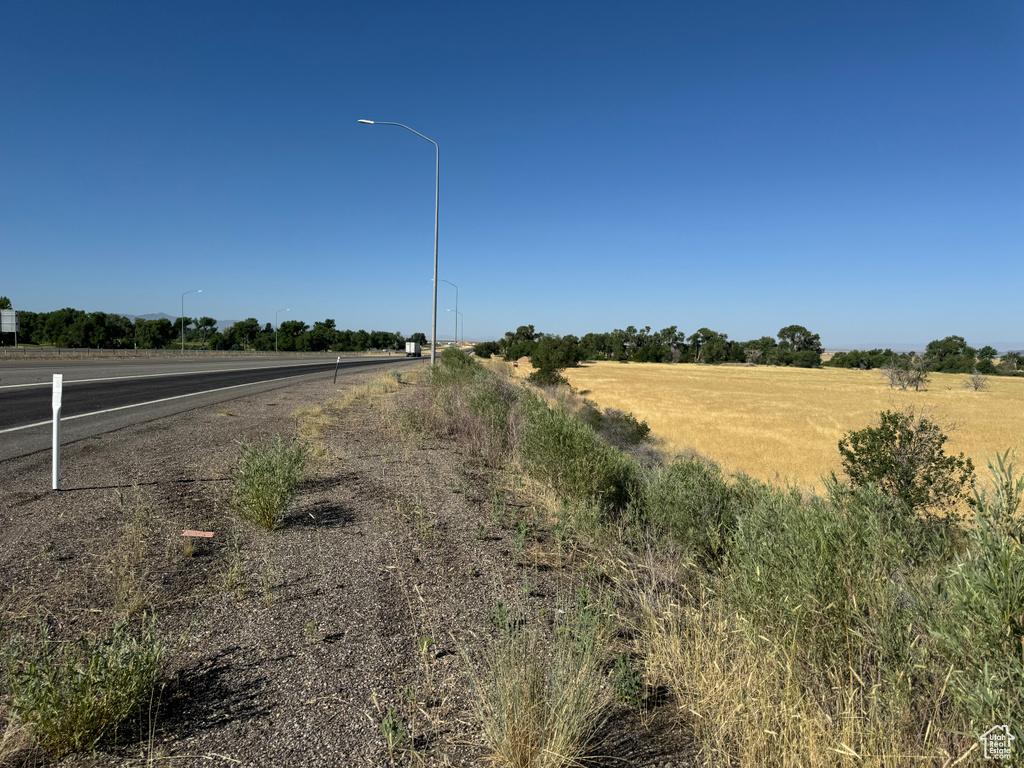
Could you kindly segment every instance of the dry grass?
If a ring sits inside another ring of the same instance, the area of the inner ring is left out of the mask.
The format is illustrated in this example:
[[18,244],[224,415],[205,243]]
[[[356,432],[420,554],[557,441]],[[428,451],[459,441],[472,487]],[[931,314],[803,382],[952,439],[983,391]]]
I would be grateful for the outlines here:
[[739,618],[726,615],[713,601],[700,608],[646,605],[642,641],[645,648],[648,679],[672,692],[679,716],[694,732],[700,765],[841,766],[886,766],[951,765],[951,747],[958,751],[971,747],[968,739],[956,744],[943,743],[952,729],[941,721],[941,708],[935,707],[926,731],[915,744],[900,721],[903,712],[893,712],[883,703],[859,689],[852,679],[834,679],[830,698],[839,709],[830,713],[805,692],[792,659],[800,650],[776,647],[765,638],[753,638],[742,629]]
[[318,405],[301,407],[293,411],[291,415],[296,421],[296,436],[309,446],[311,458],[315,461],[323,461],[329,456],[329,449],[323,438],[326,431],[337,423],[340,413],[362,397],[387,394],[397,390],[404,374],[391,371],[380,374],[367,383],[339,391],[338,395]]
[[0,766],[14,766],[22,763],[21,758],[25,756],[31,745],[31,738],[30,729],[26,724],[21,723],[8,712],[5,707],[0,707],[0,723],[5,723],[0,734]]
[[490,752],[488,762],[507,768],[567,768],[583,764],[589,758],[594,736],[604,722],[608,696],[603,685],[600,647],[593,636],[581,635],[563,624],[550,636],[535,624],[512,631],[493,648],[483,677],[474,681],[477,716],[481,723],[483,739]]
[[928,392],[891,391],[879,372],[842,369],[803,369],[768,367],[738,367],[600,362],[565,371],[571,385],[601,406],[619,409],[645,420],[670,454],[695,450],[720,463],[728,473],[742,472],[769,482],[794,482],[803,487],[821,487],[820,478],[841,470],[837,442],[847,432],[874,423],[880,411],[901,409],[911,405],[935,419],[948,435],[947,452],[967,454],[979,468],[995,454],[1012,447],[1024,453],[1024,378],[990,377],[988,390],[979,392],[962,389],[964,375],[931,374]]

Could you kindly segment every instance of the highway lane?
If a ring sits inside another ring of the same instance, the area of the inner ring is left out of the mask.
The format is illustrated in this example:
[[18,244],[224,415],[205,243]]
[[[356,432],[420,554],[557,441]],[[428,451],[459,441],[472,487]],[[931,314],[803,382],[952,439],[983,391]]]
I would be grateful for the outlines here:
[[[297,365],[280,364],[239,370],[225,360],[224,370],[177,372],[162,367],[162,373],[126,377],[106,376],[84,381],[65,381],[63,387],[62,428],[70,440],[99,435],[126,425],[242,397],[257,392],[289,386],[293,382],[323,379],[326,388],[331,388],[336,360],[322,359]],[[0,386],[0,461],[47,448],[52,420],[52,387],[45,385]],[[412,363],[404,357],[343,357],[340,362],[338,387],[348,377],[363,372]]]
[[[336,361],[298,366],[284,365],[254,369],[238,369],[169,375],[159,374],[87,381],[66,381],[63,386],[62,417],[66,418],[81,414],[160,400],[181,395],[230,387],[260,381],[267,381],[299,375],[334,372]],[[0,389],[0,430],[52,419],[52,388],[45,386],[24,386]],[[387,362],[377,358],[346,358],[340,363],[346,370]]]

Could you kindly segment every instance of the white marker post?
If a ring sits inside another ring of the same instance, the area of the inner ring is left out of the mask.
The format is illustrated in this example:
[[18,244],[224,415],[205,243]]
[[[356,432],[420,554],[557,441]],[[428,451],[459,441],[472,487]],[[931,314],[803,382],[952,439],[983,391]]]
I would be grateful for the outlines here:
[[52,432],[53,436],[52,457],[52,490],[60,490],[60,431],[62,388],[62,374],[53,374],[52,402],[53,416],[53,427]]

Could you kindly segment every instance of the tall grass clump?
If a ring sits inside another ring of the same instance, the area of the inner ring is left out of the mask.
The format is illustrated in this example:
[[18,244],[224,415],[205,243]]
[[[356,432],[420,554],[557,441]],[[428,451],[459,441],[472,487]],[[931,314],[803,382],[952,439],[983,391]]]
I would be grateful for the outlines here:
[[594,739],[603,722],[608,700],[602,672],[603,656],[595,625],[584,622],[565,622],[551,630],[536,623],[520,626],[511,625],[496,642],[484,664],[484,671],[474,682],[476,714],[482,725],[483,737],[494,763],[512,768],[565,768],[578,765],[590,755]]
[[238,454],[231,476],[233,506],[241,516],[267,531],[274,530],[282,524],[285,510],[301,480],[307,453],[306,444],[296,439],[286,442],[279,435],[275,440],[262,443],[239,442]]
[[957,705],[969,720],[972,733],[979,734],[996,725],[1009,725],[1018,745],[1024,745],[1024,521],[1019,513],[1021,500],[1024,496],[1024,477],[1015,476],[1014,457],[1008,452],[989,464],[995,483],[995,492],[975,491],[974,526],[968,530],[970,545],[940,586],[943,604],[934,621],[933,633],[944,651],[951,670],[951,689]]
[[20,722],[28,728],[34,741],[58,756],[92,749],[112,734],[125,719],[149,703],[168,649],[157,637],[153,617],[144,619],[135,633],[125,621],[120,623],[102,637],[82,636],[75,642],[61,643],[51,640],[45,625],[41,622],[38,637],[31,641],[23,637],[14,638],[3,648],[3,659],[10,691],[10,708]]

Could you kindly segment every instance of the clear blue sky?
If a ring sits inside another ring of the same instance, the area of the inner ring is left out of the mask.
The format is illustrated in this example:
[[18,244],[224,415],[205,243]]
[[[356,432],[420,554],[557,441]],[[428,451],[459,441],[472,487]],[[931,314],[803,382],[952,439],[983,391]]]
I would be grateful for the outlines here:
[[[404,123],[437,141],[441,149],[440,276],[459,285],[467,339],[493,338],[523,323],[560,335],[638,326],[715,329],[743,341],[797,322],[820,334],[826,347],[901,345],[957,333],[974,345],[1024,342],[1024,5],[1016,0],[804,2],[257,2],[34,2],[6,2],[0,14],[0,289],[20,310],[47,311],[66,306],[129,314],[178,313],[184,290],[187,315],[272,320],[334,318],[339,327],[430,332],[434,204],[434,147],[399,127],[357,125],[357,118]],[[439,336],[451,335],[455,289],[439,284]]]

